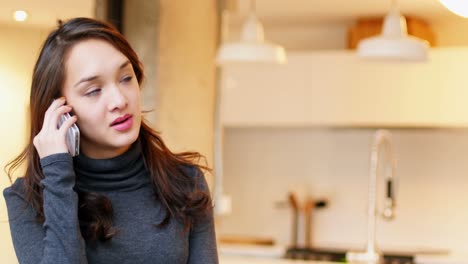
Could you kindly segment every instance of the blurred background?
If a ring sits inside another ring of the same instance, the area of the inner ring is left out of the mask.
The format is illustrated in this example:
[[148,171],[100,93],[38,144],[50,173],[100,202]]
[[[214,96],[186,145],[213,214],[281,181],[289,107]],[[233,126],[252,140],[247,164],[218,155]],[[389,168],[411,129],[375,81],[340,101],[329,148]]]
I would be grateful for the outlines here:
[[[140,57],[145,67],[142,102],[144,110],[154,110],[145,117],[157,128],[173,151],[196,150],[204,154],[214,171],[207,176],[215,201],[217,234],[222,263],[255,263],[256,259],[283,259],[288,248],[320,249],[324,252],[342,252],[365,248],[366,242],[370,156],[375,132],[383,128],[390,131],[396,159],[394,190],[395,216],[391,222],[377,217],[376,243],[381,251],[411,256],[411,263],[468,263],[468,193],[468,91],[465,70],[468,66],[468,19],[449,11],[439,0],[292,0],[288,1],[272,0],[180,0],[106,0],[62,1],[0,0],[0,109],[1,117],[0,163],[2,167],[19,153],[28,141],[28,104],[32,70],[42,43],[57,21],[79,16],[92,17],[111,22],[125,35]],[[405,18],[408,34],[426,43],[425,58],[417,61],[385,59],[367,60],[358,55],[359,43],[366,38],[380,34],[384,19],[393,3]],[[235,62],[219,60],[222,46],[245,39],[250,31],[261,44],[277,45],[275,52],[284,51],[270,62],[259,62],[258,54],[246,60],[241,50],[228,55],[241,58]],[[4,196],[0,200],[0,263],[17,263],[9,232]],[[377,179],[377,208],[380,214],[385,202],[386,181],[380,175]],[[3,169],[0,173],[0,190],[11,184]],[[13,14],[20,9],[27,13],[26,21],[16,21]],[[251,14],[259,24],[242,33]],[[296,197],[296,208],[290,198]]]

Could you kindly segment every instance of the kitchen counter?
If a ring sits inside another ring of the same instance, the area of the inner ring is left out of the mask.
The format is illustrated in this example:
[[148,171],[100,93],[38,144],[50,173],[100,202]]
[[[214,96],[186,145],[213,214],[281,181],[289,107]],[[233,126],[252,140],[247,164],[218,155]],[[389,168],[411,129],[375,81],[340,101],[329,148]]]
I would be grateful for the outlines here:
[[[272,258],[241,256],[230,256],[220,255],[220,264],[302,264],[314,264],[336,264],[340,262],[330,262],[307,260],[291,260],[276,258]],[[463,256],[459,257],[455,256],[448,256],[444,257],[438,256],[425,256],[419,257],[417,256],[415,260],[415,264],[468,264],[468,256]]]
[[[246,263],[259,264],[265,264],[269,263],[276,264],[319,263],[321,264],[330,263],[341,263],[339,262],[329,262],[309,260],[291,260],[282,258],[284,255],[286,247],[282,246],[256,246],[248,245],[250,246],[242,245],[219,245],[220,261],[221,264],[242,264]],[[452,254],[446,253],[444,254],[442,250],[440,254],[416,254],[413,261],[417,264],[468,264],[468,253],[458,253]],[[424,252],[424,250],[420,250],[420,252]]]
[[220,264],[271,264],[298,264],[305,263],[312,264],[310,263],[324,264],[339,263],[337,262],[332,262],[307,260],[294,260],[286,259],[282,258],[285,252],[285,246],[249,246],[223,245],[219,245],[220,260]]
[[437,255],[416,255],[416,256],[415,260],[416,264],[468,264],[468,253],[456,253],[454,254],[450,254],[445,256]]
[[319,264],[335,264],[338,262],[311,261],[313,260],[304,261],[306,260],[291,260],[276,258],[253,257],[245,256],[229,256],[221,255],[220,258],[220,264],[299,264],[303,263],[312,264],[312,263]]

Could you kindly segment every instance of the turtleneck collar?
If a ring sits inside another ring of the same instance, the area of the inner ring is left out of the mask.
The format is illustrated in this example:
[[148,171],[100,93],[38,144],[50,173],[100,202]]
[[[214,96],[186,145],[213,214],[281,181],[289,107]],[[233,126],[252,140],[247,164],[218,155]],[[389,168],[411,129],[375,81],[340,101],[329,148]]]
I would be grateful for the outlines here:
[[149,173],[145,167],[141,145],[141,143],[138,139],[125,153],[110,159],[93,159],[81,154],[74,158],[74,167],[76,175],[76,186],[79,190],[99,192],[116,191],[129,191],[138,189],[150,183]]

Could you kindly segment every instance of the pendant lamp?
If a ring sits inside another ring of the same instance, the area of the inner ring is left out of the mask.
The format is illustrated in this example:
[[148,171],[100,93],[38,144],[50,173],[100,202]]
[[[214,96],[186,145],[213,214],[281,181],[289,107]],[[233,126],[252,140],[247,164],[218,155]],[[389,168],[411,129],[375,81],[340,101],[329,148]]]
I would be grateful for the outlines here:
[[251,0],[251,7],[247,18],[242,27],[240,41],[231,43],[223,43],[218,50],[216,61],[219,65],[235,62],[252,62],[275,63],[281,64],[286,62],[286,56],[284,48],[280,46],[265,40],[263,26],[258,19],[255,13],[255,2]]
[[360,57],[372,59],[407,61],[427,61],[429,45],[427,41],[408,35],[406,21],[397,8],[396,1],[393,1],[389,13],[385,16],[381,34],[375,37],[366,38],[359,42],[357,49]]
[[468,18],[468,3],[467,1],[459,0],[439,0],[447,9],[456,14],[463,17]]

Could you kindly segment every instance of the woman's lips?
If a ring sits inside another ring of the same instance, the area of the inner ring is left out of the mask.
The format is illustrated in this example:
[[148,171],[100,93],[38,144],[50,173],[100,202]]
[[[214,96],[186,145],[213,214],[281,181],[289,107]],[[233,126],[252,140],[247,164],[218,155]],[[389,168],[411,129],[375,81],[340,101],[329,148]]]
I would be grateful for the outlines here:
[[111,126],[116,125],[114,124],[120,123],[124,121],[130,117],[132,116],[130,114],[126,114],[122,116],[115,119],[111,124]]
[[117,130],[118,131],[125,131],[131,128],[133,123],[133,118],[132,116],[127,114],[121,118],[117,118],[113,123],[112,121],[111,127]]

